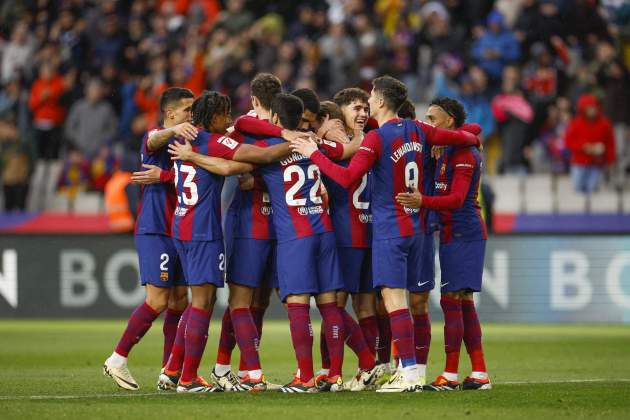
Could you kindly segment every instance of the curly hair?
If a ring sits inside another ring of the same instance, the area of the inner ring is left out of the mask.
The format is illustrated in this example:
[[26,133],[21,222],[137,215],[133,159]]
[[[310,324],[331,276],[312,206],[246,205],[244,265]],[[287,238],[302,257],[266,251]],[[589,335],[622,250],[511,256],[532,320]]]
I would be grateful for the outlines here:
[[204,91],[203,94],[194,101],[192,107],[192,123],[197,126],[202,126],[208,131],[212,120],[215,115],[226,114],[231,112],[231,102],[229,97],[214,91]]
[[332,100],[340,107],[348,105],[357,100],[367,104],[369,98],[369,94],[362,89],[358,88],[347,88],[343,89],[335,94]]
[[465,123],[467,115],[463,106],[460,102],[452,98],[448,97],[438,97],[431,102],[429,106],[437,106],[441,108],[450,116],[454,119],[455,127],[460,127]]
[[320,110],[317,116],[318,121],[322,122],[327,115],[331,119],[338,119],[344,121],[342,112],[339,107],[335,102],[329,101],[323,101],[320,105]]

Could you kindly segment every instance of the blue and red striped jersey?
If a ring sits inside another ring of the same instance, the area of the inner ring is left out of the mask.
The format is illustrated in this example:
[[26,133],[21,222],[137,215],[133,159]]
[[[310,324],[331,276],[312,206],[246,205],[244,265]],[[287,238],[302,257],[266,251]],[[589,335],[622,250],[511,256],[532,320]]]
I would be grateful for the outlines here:
[[478,196],[479,187],[483,162],[481,155],[476,147],[448,147],[437,163],[435,177],[435,196],[431,197],[423,196],[423,207],[439,211],[441,242],[446,243],[453,240],[462,240],[467,241],[487,239],[487,232],[485,223],[481,217]]
[[[329,177],[323,176],[325,186],[328,192],[330,212],[338,247],[371,248],[372,230],[372,217],[370,203],[372,187],[371,182],[372,177],[369,172],[362,176],[359,181],[346,188],[338,184]],[[337,162],[341,166],[347,167],[349,160]]]
[[[270,197],[273,210],[273,221],[278,241],[287,241],[333,231],[332,223],[325,204],[322,198],[321,175],[318,167],[306,157],[298,153],[293,153],[287,157],[272,164],[264,166],[259,169],[269,190]],[[340,145],[335,147],[325,147],[323,151],[334,159],[338,159],[344,151]],[[279,138],[271,138],[257,143],[257,145],[268,147],[285,141]]]
[[[173,237],[182,240],[205,241],[219,240],[223,238],[221,227],[221,193],[224,181],[224,177],[212,173],[192,163],[178,160],[174,162],[175,174],[175,182],[177,194],[177,206],[174,213],[172,232]],[[240,145],[235,140],[223,135],[200,131],[196,139],[191,142],[194,151],[200,154],[222,158],[231,159]]]
[[[156,234],[171,235],[171,225],[177,201],[175,187],[173,183],[157,183],[141,186],[141,198],[135,226],[135,234]],[[148,139],[152,133],[163,128],[159,127],[146,133],[143,137],[141,151],[141,162],[144,164],[149,164],[157,166],[164,170],[170,170],[172,167],[172,162],[166,146],[156,151],[149,151],[147,145]]]

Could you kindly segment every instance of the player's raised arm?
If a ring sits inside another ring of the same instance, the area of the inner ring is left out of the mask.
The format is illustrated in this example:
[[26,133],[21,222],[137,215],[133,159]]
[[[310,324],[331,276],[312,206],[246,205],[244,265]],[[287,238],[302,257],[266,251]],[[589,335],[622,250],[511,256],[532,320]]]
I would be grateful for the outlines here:
[[347,188],[360,179],[375,163],[380,153],[380,141],[376,132],[370,132],[364,139],[358,151],[352,158],[347,168],[334,163],[319,150],[316,143],[311,140],[298,140],[292,143],[291,149],[296,152],[308,157],[319,167],[322,172],[339,184]]
[[159,130],[155,130],[150,133],[147,142],[147,148],[151,151],[158,150],[166,145],[171,137],[178,136],[190,141],[190,140],[194,140],[197,135],[197,129],[191,124],[187,122],[182,123],[172,127]]
[[416,123],[423,131],[425,133],[427,142],[432,145],[461,146],[480,146],[480,142],[478,135],[481,131],[480,125],[474,124],[467,124],[462,126],[456,130],[449,130],[435,127],[420,121],[416,121]]
[[453,177],[449,194],[438,196],[433,196],[421,195],[417,190],[412,193],[401,193],[396,196],[396,200],[403,206],[411,208],[418,208],[423,207],[432,210],[453,210],[462,207],[469,191],[475,169],[477,164],[474,157],[468,148],[463,148],[455,151],[453,157],[452,165],[454,166]]
[[194,152],[189,142],[181,143],[176,142],[169,145],[169,151],[172,160],[179,160],[191,162],[217,175],[226,176],[250,172],[254,169],[253,165],[249,164],[201,154]]

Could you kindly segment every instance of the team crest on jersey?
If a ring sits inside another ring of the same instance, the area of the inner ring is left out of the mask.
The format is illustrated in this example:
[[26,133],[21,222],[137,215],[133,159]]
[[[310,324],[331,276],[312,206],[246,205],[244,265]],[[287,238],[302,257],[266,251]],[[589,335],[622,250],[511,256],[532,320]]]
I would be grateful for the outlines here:
[[160,275],[160,280],[165,282],[168,281],[169,277],[168,272],[161,272]]
[[446,171],[446,163],[442,163],[440,170],[440,175],[445,175]]

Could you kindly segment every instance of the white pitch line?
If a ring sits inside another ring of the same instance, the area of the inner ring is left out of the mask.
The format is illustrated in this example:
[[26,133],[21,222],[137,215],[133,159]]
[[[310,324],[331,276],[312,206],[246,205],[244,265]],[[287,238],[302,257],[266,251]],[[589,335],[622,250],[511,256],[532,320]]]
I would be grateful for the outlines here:
[[[164,392],[160,393],[128,393],[81,395],[42,395],[4,396],[0,396],[0,401],[13,400],[66,400],[89,399],[116,398],[150,397],[159,396],[166,396],[181,395],[174,392]],[[544,381],[505,381],[491,382],[495,385],[528,385],[561,384],[586,383],[621,382],[630,382],[630,378],[593,378],[589,379],[550,380]]]

